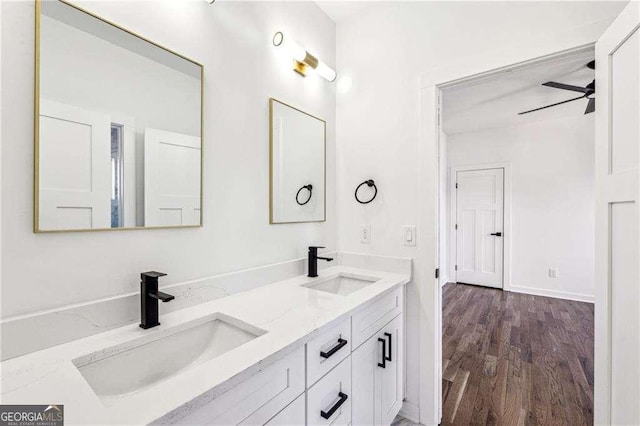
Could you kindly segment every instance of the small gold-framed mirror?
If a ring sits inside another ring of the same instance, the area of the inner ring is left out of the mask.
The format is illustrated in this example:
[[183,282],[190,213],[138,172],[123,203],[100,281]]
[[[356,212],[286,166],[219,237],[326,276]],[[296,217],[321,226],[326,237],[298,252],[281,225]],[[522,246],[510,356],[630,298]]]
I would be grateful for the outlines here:
[[270,122],[270,224],[310,222],[321,222],[326,220],[326,121],[278,100],[270,98],[269,102]]
[[202,120],[203,66],[196,62],[78,7],[61,0],[36,0],[35,148],[34,189],[34,232],[88,231],[202,226]]

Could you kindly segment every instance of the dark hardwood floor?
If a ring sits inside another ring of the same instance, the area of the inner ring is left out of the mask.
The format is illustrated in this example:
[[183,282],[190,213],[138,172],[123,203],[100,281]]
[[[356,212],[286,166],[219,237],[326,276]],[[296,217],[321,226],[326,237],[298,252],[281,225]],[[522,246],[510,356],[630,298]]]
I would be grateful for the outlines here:
[[538,296],[520,294],[476,286],[448,283],[443,289],[443,414],[442,425],[593,425],[593,392],[594,310],[592,304]]

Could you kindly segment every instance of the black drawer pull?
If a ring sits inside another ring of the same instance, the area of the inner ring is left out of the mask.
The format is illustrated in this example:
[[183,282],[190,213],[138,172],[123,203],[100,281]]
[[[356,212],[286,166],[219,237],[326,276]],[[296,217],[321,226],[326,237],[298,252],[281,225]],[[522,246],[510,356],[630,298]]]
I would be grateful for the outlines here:
[[326,412],[322,410],[321,411],[321,417],[325,419],[329,419],[340,407],[348,398],[348,395],[342,392],[339,392],[338,396],[340,398],[333,407]]
[[382,338],[378,338],[378,341],[382,343],[382,362],[380,363],[378,363],[378,367],[386,368],[386,340]]
[[344,339],[340,338],[338,338],[338,343],[332,348],[330,350],[326,352],[322,351],[320,352],[320,356],[326,359],[330,357],[338,351],[348,343],[348,341]]
[[392,361],[392,335],[389,333],[384,333],[387,338],[388,336],[389,346],[389,353],[388,358],[385,354],[385,359],[388,361]]

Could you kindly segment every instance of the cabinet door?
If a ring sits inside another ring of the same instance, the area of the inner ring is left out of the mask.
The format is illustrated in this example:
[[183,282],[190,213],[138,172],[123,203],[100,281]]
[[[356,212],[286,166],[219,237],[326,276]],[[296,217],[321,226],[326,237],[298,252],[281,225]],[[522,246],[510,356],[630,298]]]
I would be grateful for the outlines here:
[[305,425],[305,394],[302,394],[288,406],[266,423],[266,425],[273,426]]
[[353,426],[359,426],[379,424],[379,404],[375,403],[378,392],[376,389],[376,382],[377,370],[381,369],[377,364],[381,362],[382,352],[382,343],[378,341],[378,335],[374,333],[374,336],[370,338],[352,353],[352,391],[353,395],[352,408],[352,422]]
[[353,426],[376,425],[390,425],[402,406],[403,394],[403,315],[399,315],[376,333],[352,353],[352,381],[353,397],[352,410]]
[[380,404],[380,423],[384,425],[390,425],[393,420],[400,410],[403,402],[403,329],[402,325],[403,319],[402,315],[399,315],[382,329],[380,333],[382,338],[386,340],[386,353],[385,368],[377,368],[380,383],[379,390],[379,398],[376,398],[376,402]]
[[174,422],[185,425],[236,425],[240,424],[257,425],[263,425],[297,397],[305,392],[305,372],[304,345],[300,348],[273,363],[263,367],[261,371],[234,386],[211,401],[189,412],[182,418],[173,420]]

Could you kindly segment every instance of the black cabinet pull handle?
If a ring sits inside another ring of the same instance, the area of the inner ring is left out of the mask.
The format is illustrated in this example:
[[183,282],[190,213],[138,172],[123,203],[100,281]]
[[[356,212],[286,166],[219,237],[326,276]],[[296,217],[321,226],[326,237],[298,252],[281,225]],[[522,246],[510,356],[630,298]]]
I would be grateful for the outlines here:
[[388,336],[389,346],[389,353],[388,358],[385,354],[385,356],[386,361],[392,361],[392,335],[389,333],[384,333],[387,338]]
[[332,407],[326,412],[322,410],[321,411],[321,417],[325,419],[329,419],[340,407],[348,398],[348,395],[340,391],[338,395],[340,399],[339,399],[333,407]]
[[348,341],[344,339],[340,338],[338,338],[338,343],[332,348],[330,350],[326,352],[322,351],[320,352],[320,356],[326,359],[330,357],[338,351],[348,343]]
[[489,235],[501,237],[502,236],[502,232],[495,232],[497,233],[492,233]]
[[378,367],[386,368],[386,340],[382,338],[378,338],[378,341],[382,343],[382,362],[380,363],[378,363]]

